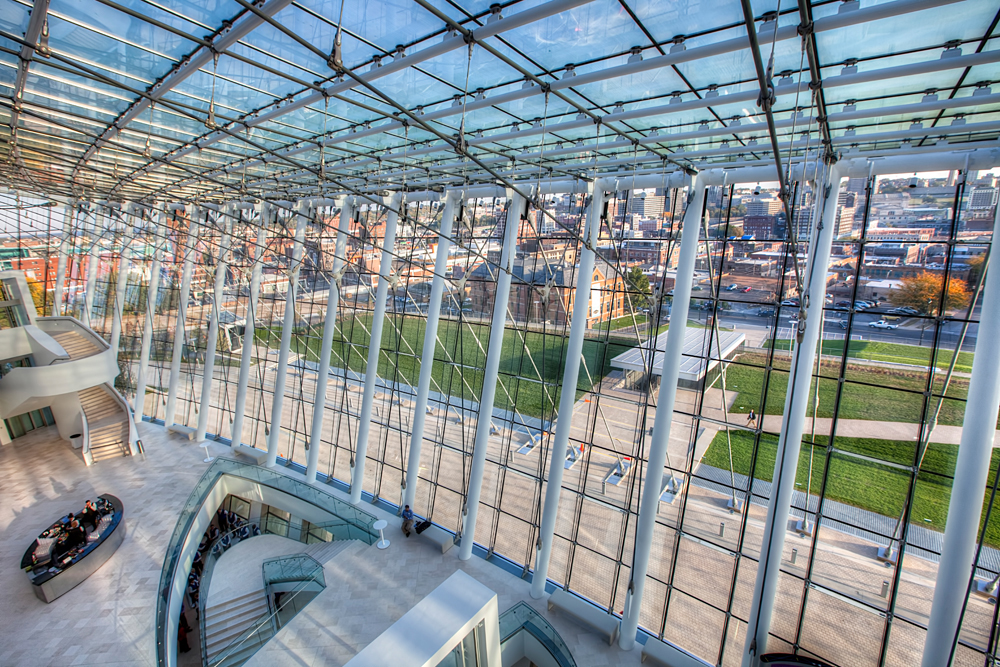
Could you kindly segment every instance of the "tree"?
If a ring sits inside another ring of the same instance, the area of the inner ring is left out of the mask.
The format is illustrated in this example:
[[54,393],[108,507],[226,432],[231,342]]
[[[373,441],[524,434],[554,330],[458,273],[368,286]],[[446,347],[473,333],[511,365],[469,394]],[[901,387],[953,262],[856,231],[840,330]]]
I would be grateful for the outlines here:
[[985,255],[979,255],[968,260],[969,269],[968,280],[968,285],[971,286],[978,284],[985,262]]
[[40,282],[31,282],[28,286],[36,312],[40,315],[48,315],[44,312],[45,302],[45,288]]
[[633,308],[638,309],[648,307],[651,290],[649,279],[638,266],[634,266],[626,276],[626,280],[630,298]]
[[[936,316],[944,289],[944,278],[940,275],[926,272],[911,278],[903,279],[901,287],[891,297],[891,301],[898,306],[906,306],[916,309],[922,314]],[[970,296],[966,283],[958,278],[951,278],[948,282],[947,290],[945,294],[944,305],[945,310],[957,308],[968,304]]]

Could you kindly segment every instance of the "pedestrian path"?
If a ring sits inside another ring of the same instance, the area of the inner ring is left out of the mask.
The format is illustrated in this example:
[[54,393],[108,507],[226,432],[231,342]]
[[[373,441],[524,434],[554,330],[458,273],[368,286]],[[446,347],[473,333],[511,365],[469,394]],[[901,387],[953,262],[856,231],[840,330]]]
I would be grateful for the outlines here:
[[[919,424],[913,423],[844,419],[838,419],[836,431],[838,437],[863,438],[885,440],[916,441],[919,434]],[[934,430],[929,441],[933,443],[957,445],[961,442],[962,427],[950,425],[938,425]],[[780,433],[782,422],[782,415],[765,415],[761,426],[762,430],[769,433]],[[833,418],[816,418],[815,434],[829,436],[832,426]],[[1000,431],[995,431],[993,447],[1000,447]],[[812,431],[812,419],[806,418],[805,431],[807,435]]]

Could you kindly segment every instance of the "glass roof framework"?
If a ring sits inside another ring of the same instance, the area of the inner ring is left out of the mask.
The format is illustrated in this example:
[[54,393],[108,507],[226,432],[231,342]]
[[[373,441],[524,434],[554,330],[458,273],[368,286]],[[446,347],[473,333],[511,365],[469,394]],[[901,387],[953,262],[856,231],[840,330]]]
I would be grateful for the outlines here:
[[[532,196],[516,234],[517,258],[500,348],[495,418],[474,539],[485,551],[526,574],[531,570],[579,270],[591,183],[607,176],[601,245],[587,334],[578,389],[588,394],[569,439],[582,458],[564,481],[548,578],[615,614],[623,610],[635,548],[637,514],[657,403],[652,384],[610,368],[610,358],[655,338],[663,313],[647,312],[626,276],[638,265],[664,296],[689,193],[678,179],[642,189],[632,177],[757,165],[774,181],[771,128],[759,104],[761,66],[774,86],[773,129],[800,222],[758,233],[764,259],[746,261],[738,234],[755,187],[723,180],[708,187],[692,306],[694,355],[708,361],[724,315],[765,323],[766,335],[729,360],[714,359],[704,385],[690,393],[664,473],[688,487],[657,517],[640,628],[717,666],[740,664],[757,561],[775,436],[746,430],[746,410],[779,418],[791,356],[795,252],[806,257],[824,136],[843,159],[996,148],[1000,134],[1000,12],[984,0],[901,0],[811,3],[813,47],[799,35],[800,5],[776,2],[667,3],[641,0],[524,0],[496,5],[448,0],[374,3],[309,0],[174,2],[162,0],[0,0],[0,117],[10,131],[0,143],[0,172],[15,189],[59,201],[75,200],[58,249],[50,209],[23,198],[0,214],[0,231],[52,258],[66,257],[62,311],[79,317],[90,306],[97,331],[112,332],[116,266],[127,259],[123,393],[144,396],[147,417],[205,428],[263,449],[275,438],[284,460],[305,467],[314,451],[330,484],[351,480],[357,459],[361,377],[374,363],[379,378],[363,490],[392,504],[400,500],[415,419],[414,401],[434,279],[445,277],[430,389],[435,416],[425,432],[414,507],[448,529],[461,532],[480,397],[492,356],[488,352],[503,238],[520,196],[549,180],[559,184]],[[925,312],[910,326],[917,370],[886,379],[868,372],[847,344],[822,355],[811,439],[801,444],[817,479],[792,511],[820,526],[798,549],[804,566],[782,569],[771,644],[845,665],[910,665],[922,644],[943,518],[952,472],[937,449],[924,469],[909,443],[851,437],[850,422],[871,416],[913,425],[928,442],[937,425],[958,426],[966,398],[946,359],[972,363],[966,330],[979,327],[975,300],[940,318]],[[892,281],[881,240],[867,236],[886,225],[872,199],[896,195],[912,175],[875,174],[843,184],[853,212],[838,219],[837,297],[849,304],[872,296],[866,282]],[[977,184],[921,173],[942,213],[915,244],[915,258],[974,287],[969,263],[991,240]],[[220,332],[220,365],[206,373],[207,329],[227,215],[234,239],[222,296],[229,320],[256,322],[247,339],[234,328]],[[968,664],[998,655],[995,608],[972,601],[957,648]],[[260,353],[242,406],[237,398],[244,344],[278,350],[293,284],[293,373],[279,384],[280,360]],[[331,279],[343,287],[329,365],[335,372],[319,416],[310,372],[324,343]],[[148,391],[138,391],[135,373],[144,334],[143,300],[157,269],[161,278]],[[871,334],[871,315],[832,303],[824,335],[834,342]],[[875,560],[841,561],[844,539],[854,548],[896,546],[903,566],[889,575]],[[859,474],[860,464],[896,494],[880,503],[841,482]],[[615,230],[648,212],[655,220],[656,250]],[[297,272],[295,265],[296,202],[316,195]],[[455,206],[452,234],[442,233],[448,190],[465,185],[484,187]],[[392,245],[386,241],[393,192],[411,192]],[[187,250],[195,257],[190,307],[181,313],[180,277]],[[979,569],[988,580],[1000,572],[997,537],[990,535]],[[343,8],[343,72],[326,64]],[[719,531],[720,501],[745,501],[747,514],[722,515],[730,528]],[[606,474],[630,460],[639,466],[620,486]],[[287,392],[281,428],[273,427],[278,384]],[[178,411],[168,415],[167,386],[178,375]],[[392,265],[389,293],[379,296],[381,262]],[[259,267],[264,266],[259,304],[247,298]],[[444,274],[434,264],[438,248],[452,245]],[[198,397],[209,377],[216,383],[207,410]],[[845,627],[846,646],[830,642],[828,627]],[[183,373],[168,370],[174,349],[184,361]],[[832,420],[827,437],[815,431],[816,417]],[[747,14],[761,45],[750,50]],[[42,290],[42,310],[51,309],[53,290]],[[154,204],[185,203],[160,214]]]
[[[11,172],[14,179],[43,184],[55,194],[147,200],[151,197],[223,201],[238,194],[268,197],[272,191],[343,191],[342,181],[380,161],[385,182],[400,188],[405,173],[431,172],[431,185],[495,180],[480,164],[461,166],[452,143],[463,127],[470,158],[535,165],[544,173],[571,174],[595,155],[623,159],[640,140],[644,164],[694,164],[769,156],[768,129],[756,99],[759,89],[740,2],[679,4],[568,0],[509,3],[495,16],[487,6],[456,3],[343,4],[343,62],[351,76],[339,74],[327,65],[343,3],[332,1],[217,2],[204,9],[160,3],[101,0],[45,2],[47,59],[34,52],[23,76],[16,65],[30,25],[32,2],[10,0],[0,35],[0,84],[7,92],[6,118],[15,115],[18,139],[2,148],[49,169]],[[943,136],[953,143],[995,139],[998,105],[987,86],[1000,75],[993,30],[996,9],[989,1],[894,0],[870,4],[823,2],[812,4],[817,65],[836,148],[883,148],[908,138],[924,145]],[[811,75],[796,28],[802,22],[797,5],[751,3],[763,64],[773,61],[776,131],[791,156],[817,144],[821,133],[808,85]],[[455,29],[481,34],[468,49]],[[584,152],[558,153],[568,143],[581,141]],[[900,78],[891,68],[915,67],[915,74]],[[963,132],[946,130],[957,118],[968,125]],[[929,105],[926,97],[935,93],[941,106]]]

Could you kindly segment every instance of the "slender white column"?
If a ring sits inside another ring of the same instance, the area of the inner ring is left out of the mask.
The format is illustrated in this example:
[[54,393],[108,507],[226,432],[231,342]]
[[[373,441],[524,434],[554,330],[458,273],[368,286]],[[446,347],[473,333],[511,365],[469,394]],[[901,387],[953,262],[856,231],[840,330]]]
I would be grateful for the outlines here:
[[[114,311],[113,311],[110,346],[112,351],[112,357],[117,360],[123,323],[123,313],[125,302],[125,293],[130,265],[129,255],[134,226],[131,221],[131,216],[136,213],[126,212],[122,214],[125,226],[123,232],[118,264],[115,290]],[[141,216],[141,208],[134,210]]]
[[[970,580],[975,570],[975,553],[1000,401],[1000,348],[990,336],[980,335],[976,343],[974,358],[940,561],[922,659],[921,667],[939,667],[952,664],[952,653]],[[989,256],[991,260],[985,281],[979,328],[980,332],[995,332],[1000,329],[1000,251],[1000,207],[997,207]]]
[[391,275],[392,259],[398,216],[397,210],[404,210],[405,201],[396,193],[389,200],[390,209],[388,213],[382,248],[378,281],[365,374],[365,382],[360,413],[354,464],[352,476],[350,501],[356,505],[361,501],[371,416],[380,351],[382,333],[385,315],[388,287]]
[[241,445],[250,370],[255,343],[255,327],[262,270],[262,259],[267,237],[267,229],[271,215],[269,203],[262,200],[258,205],[258,228],[255,244],[249,291],[248,307],[246,313],[237,391],[234,407],[234,414],[230,438],[232,447]]
[[217,219],[222,225],[218,259],[215,266],[212,306],[210,312],[210,320],[207,336],[205,358],[200,400],[200,405],[195,438],[200,443],[205,440],[209,421],[211,394],[214,378],[214,371],[218,340],[219,323],[227,270],[233,216],[239,215],[239,209],[234,206],[227,206]]
[[468,492],[465,507],[459,558],[465,560],[471,559],[488,446],[489,432],[493,411],[510,292],[511,272],[515,256],[515,245],[526,201],[519,195],[513,193],[505,220],[504,233],[485,368],[477,422]]
[[403,504],[413,506],[419,477],[419,467],[428,400],[436,347],[438,327],[448,258],[451,246],[450,238],[452,231],[456,206],[463,195],[458,192],[449,192],[445,199],[440,230],[439,230],[434,272],[428,306],[415,405],[413,413],[413,423],[406,472]]
[[346,248],[346,241],[354,211],[354,201],[352,197],[346,197],[342,205],[328,292],[328,301],[321,345],[307,461],[306,482],[311,483],[316,482],[319,452],[324,416],[333,338],[335,331],[341,281],[341,271],[345,262]]
[[185,335],[186,315],[189,299],[195,251],[198,241],[201,208],[192,205],[189,212],[189,226],[183,249],[184,257],[178,307],[176,319],[166,407],[164,422],[168,426],[175,422],[177,397],[181,372],[181,366]]
[[55,282],[51,315],[56,316],[62,315],[62,305],[67,261],[70,245],[70,237],[75,205],[70,204],[65,206],[64,218],[61,241],[58,253],[57,266],[57,273]]
[[104,210],[95,206],[93,220],[90,232],[90,245],[88,251],[86,289],[84,297],[84,310],[82,314],[82,321],[85,326],[92,329],[92,319],[98,267],[98,246],[97,242],[98,232],[98,216],[102,218],[106,228],[108,216],[100,211]]
[[164,207],[157,210],[154,220],[151,224],[151,229],[153,240],[153,249],[150,267],[150,275],[147,287],[147,300],[140,354],[135,397],[133,405],[134,416],[136,423],[140,423],[143,419],[150,351],[152,342],[160,276],[160,259],[168,226],[168,208]]
[[653,429],[649,445],[649,452],[636,532],[632,570],[619,635],[619,646],[624,650],[631,650],[635,643],[659,505],[663,472],[670,438],[679,371],[686,332],[692,282],[697,254],[701,219],[705,197],[705,185],[696,175],[690,185],[687,208],[684,214],[679,255],[669,327],[663,358],[662,372]]
[[580,255],[572,319],[567,349],[557,423],[551,450],[548,479],[536,552],[535,567],[531,588],[532,597],[538,599],[544,596],[547,573],[551,555],[566,457],[576,398],[576,393],[588,313],[595,261],[595,248],[598,242],[604,201],[603,185],[594,186],[591,182],[591,201],[584,233],[585,244]]
[[839,165],[829,166],[821,192],[824,200],[819,226],[813,231],[808,263],[804,278],[806,313],[805,330],[800,342],[796,343],[779,441],[757,575],[754,588],[742,665],[748,667],[759,665],[759,655],[766,653],[767,644],[780,569],[807,410],[810,400],[810,389],[820,328],[822,324],[828,267],[834,233],[841,174]]
[[305,230],[308,225],[307,215],[309,206],[308,200],[300,200],[296,206],[296,224],[289,275],[289,286],[287,291],[278,361],[275,375],[270,428],[267,443],[267,467],[276,466],[283,416],[283,405],[286,389],[287,369],[292,333],[295,323],[295,307],[302,255]]

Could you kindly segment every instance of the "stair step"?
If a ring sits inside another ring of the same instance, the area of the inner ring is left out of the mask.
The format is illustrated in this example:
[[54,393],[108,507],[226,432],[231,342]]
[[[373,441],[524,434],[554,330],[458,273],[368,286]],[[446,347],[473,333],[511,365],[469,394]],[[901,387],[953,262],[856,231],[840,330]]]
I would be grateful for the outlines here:
[[259,639],[248,642],[221,661],[212,667],[238,667],[246,662],[260,649],[261,645],[270,639],[273,635],[273,631],[269,628],[266,630],[262,630],[259,634]]
[[235,638],[244,633],[257,621],[267,615],[268,609],[263,603],[259,608],[250,608],[238,615],[225,620],[225,622],[217,621],[206,628],[206,649],[209,654],[216,654],[230,644]]

